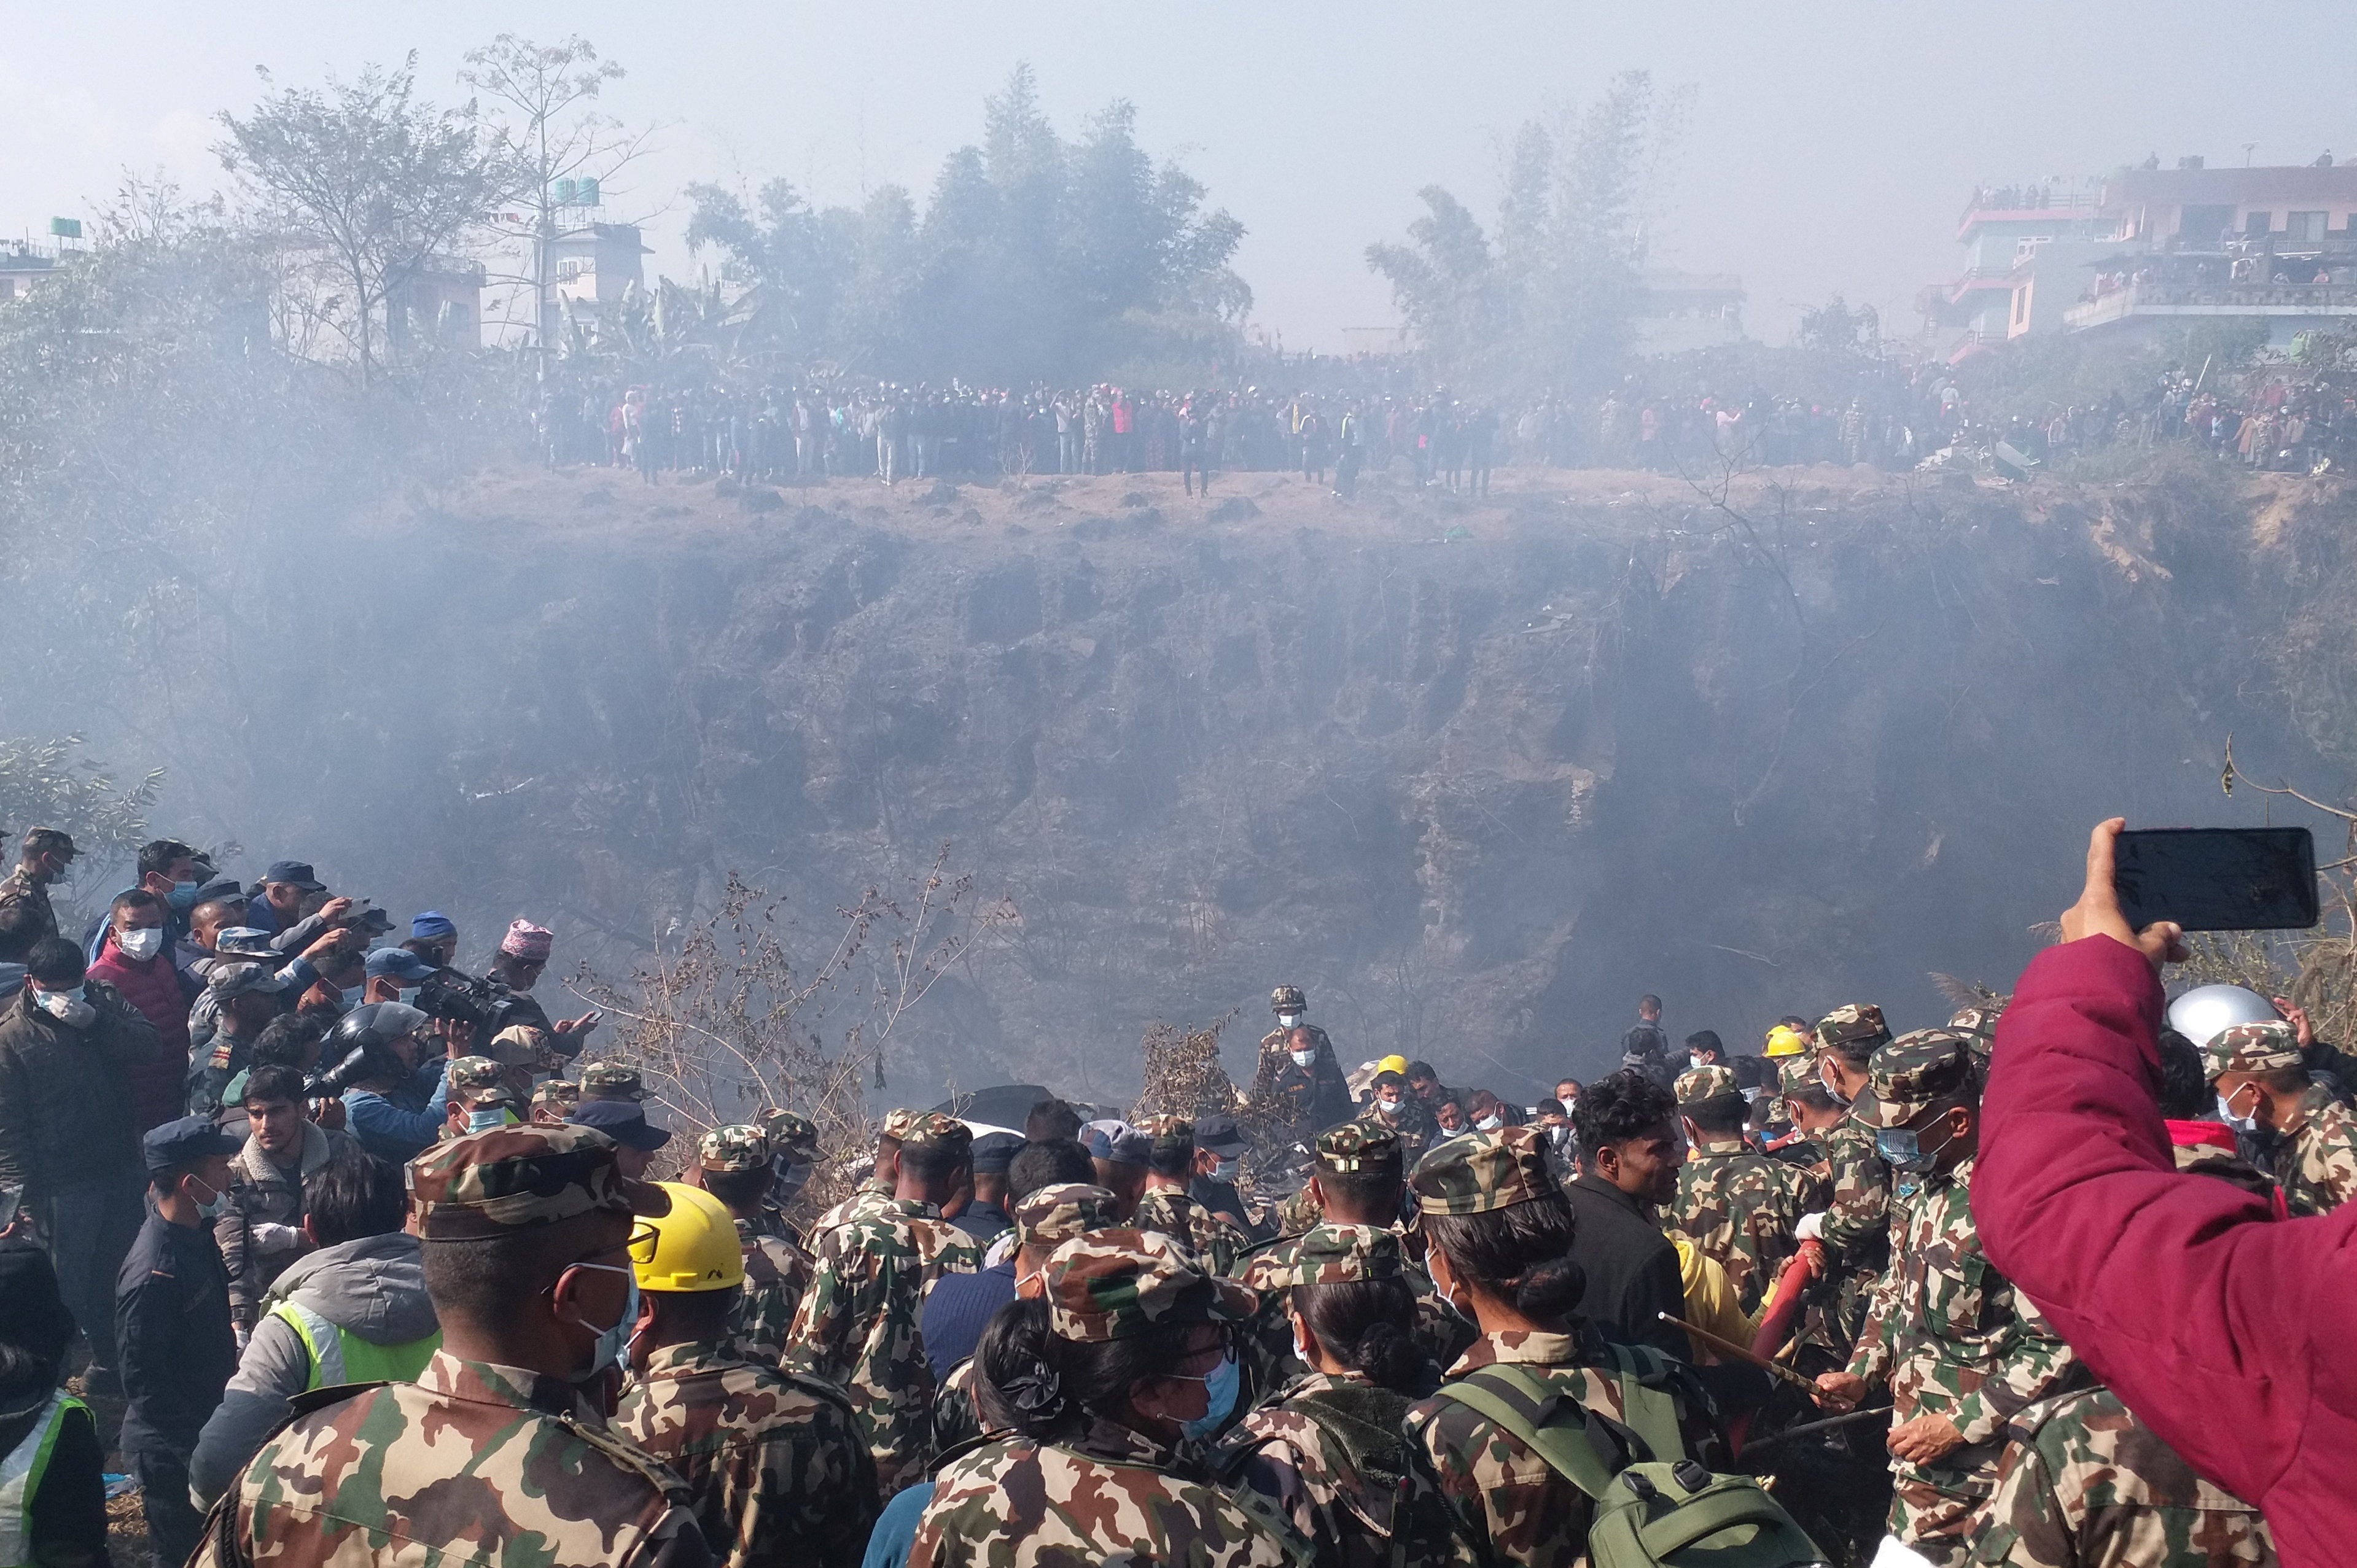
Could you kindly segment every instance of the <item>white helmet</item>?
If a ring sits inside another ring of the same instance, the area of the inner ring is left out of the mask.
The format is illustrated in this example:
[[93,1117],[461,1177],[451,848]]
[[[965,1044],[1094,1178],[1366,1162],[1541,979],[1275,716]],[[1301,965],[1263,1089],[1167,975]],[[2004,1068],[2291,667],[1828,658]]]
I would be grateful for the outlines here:
[[2268,998],[2244,987],[2228,984],[2211,984],[2190,990],[2170,1003],[2167,1011],[2167,1025],[2187,1038],[2199,1049],[2223,1029],[2239,1024],[2281,1021],[2281,1015]]

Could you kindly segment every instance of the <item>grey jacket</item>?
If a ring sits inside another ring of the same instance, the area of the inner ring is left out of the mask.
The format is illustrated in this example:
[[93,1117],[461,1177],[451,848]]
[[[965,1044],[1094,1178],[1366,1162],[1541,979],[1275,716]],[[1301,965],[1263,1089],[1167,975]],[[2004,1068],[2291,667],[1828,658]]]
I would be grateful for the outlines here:
[[265,1307],[265,1294],[281,1273],[303,1253],[304,1243],[270,1245],[256,1231],[262,1224],[298,1227],[304,1215],[303,1182],[342,1149],[355,1146],[346,1133],[325,1130],[307,1121],[302,1126],[302,1145],[294,1173],[280,1169],[251,1137],[232,1161],[228,1206],[215,1224],[215,1238],[230,1273],[230,1292],[234,1322],[249,1331]]
[[[396,1345],[434,1333],[438,1322],[424,1283],[419,1243],[414,1237],[400,1232],[343,1242],[300,1257],[282,1273],[268,1293],[265,1308],[288,1300],[374,1344]],[[220,1405],[205,1424],[189,1464],[190,1489],[208,1505],[231,1487],[272,1430],[289,1415],[287,1400],[307,1388],[313,1371],[309,1354],[294,1330],[280,1316],[264,1316],[254,1329]]]

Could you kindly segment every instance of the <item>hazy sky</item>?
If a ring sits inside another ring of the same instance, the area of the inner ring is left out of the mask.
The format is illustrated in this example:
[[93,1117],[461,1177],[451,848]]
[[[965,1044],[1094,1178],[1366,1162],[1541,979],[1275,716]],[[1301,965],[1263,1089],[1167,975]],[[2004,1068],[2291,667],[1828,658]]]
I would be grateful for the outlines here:
[[895,180],[923,193],[945,152],[979,135],[981,100],[1027,59],[1061,129],[1117,96],[1133,100],[1148,149],[1178,156],[1249,229],[1237,265],[1257,292],[1256,321],[1297,346],[1339,347],[1340,328],[1391,321],[1387,289],[1364,268],[1364,245],[1400,234],[1425,184],[1444,183],[1486,217],[1494,204],[1500,145],[1521,120],[1587,99],[1616,71],[1639,67],[1698,93],[1655,256],[1664,264],[1744,275],[1753,335],[1781,342],[1798,306],[1838,290],[1882,307],[1889,327],[1912,330],[1914,289],[1956,267],[1953,223],[1974,182],[2083,177],[2155,152],[2228,162],[2308,162],[2324,148],[2357,155],[2357,112],[2346,90],[2357,15],[2333,5],[2246,13],[2169,0],[1941,5],[1905,3],[1395,5],[1378,0],[1089,6],[1028,3],[720,5],[416,0],[371,6],[283,3],[37,5],[0,3],[0,233],[41,232],[51,214],[88,214],[125,167],[164,167],[196,189],[218,184],[210,115],[253,102],[258,63],[292,83],[415,51],[429,92],[454,97],[459,55],[500,29],[550,40],[577,30],[630,69],[605,105],[625,120],[666,126],[612,207],[650,212],[655,269],[693,275],[679,233],[683,182],[789,177],[822,203],[856,200],[863,187]]

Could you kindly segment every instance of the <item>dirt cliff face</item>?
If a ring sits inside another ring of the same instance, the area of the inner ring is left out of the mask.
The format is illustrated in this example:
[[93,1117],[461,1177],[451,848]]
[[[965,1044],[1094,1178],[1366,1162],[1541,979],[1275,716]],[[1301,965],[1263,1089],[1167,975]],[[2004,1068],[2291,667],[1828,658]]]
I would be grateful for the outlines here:
[[[1295,478],[1230,475],[1211,509],[1161,478],[742,494],[599,473],[493,476],[458,496],[405,498],[317,558],[278,564],[280,590],[241,625],[251,717],[220,734],[182,716],[151,730],[183,786],[261,859],[302,849],[401,909],[433,902],[458,916],[473,948],[512,915],[531,911],[611,965],[712,899],[726,871],[790,897],[813,936],[878,875],[925,866],[938,845],[1023,912],[1013,939],[946,979],[896,1058],[892,1098],[1014,1078],[1115,1100],[1135,1085],[1141,1026],[1243,1009],[1228,1054],[1241,1077],[1273,983],[1299,982],[1347,1058],[1397,1049],[1514,1097],[1605,1067],[1642,990],[1663,993],[1674,1034],[1709,1026],[1746,1050],[1778,1015],[1878,999],[1900,1027],[1939,1021],[1934,969],[2007,984],[2065,901],[2088,823],[2114,810],[2147,823],[2256,822],[2259,806],[2216,787],[2224,736],[2254,769],[2317,772],[2347,746],[2337,696],[2349,622],[2339,537],[2353,509],[2327,481],[2287,481],[2248,498],[2208,481],[2018,491],[1823,470],[1717,489],[1629,475],[1510,476],[1487,502],[1376,486],[1347,506]],[[334,607],[327,639],[293,607]],[[274,730],[271,713],[328,716]]]

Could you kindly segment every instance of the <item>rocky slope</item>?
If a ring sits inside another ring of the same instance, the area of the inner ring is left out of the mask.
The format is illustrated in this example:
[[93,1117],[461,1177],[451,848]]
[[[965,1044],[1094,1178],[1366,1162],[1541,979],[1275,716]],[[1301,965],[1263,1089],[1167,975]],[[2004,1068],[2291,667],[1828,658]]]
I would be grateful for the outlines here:
[[2357,510],[2336,481],[2260,479],[2247,494],[2201,471],[2022,490],[1813,469],[1706,487],[1656,476],[1509,474],[1486,501],[1373,484],[1351,504],[1285,476],[1228,475],[1209,507],[1164,477],[754,492],[597,472],[492,474],[451,495],[412,494],[259,568],[269,584],[220,650],[240,689],[181,683],[139,722],[137,743],[175,772],[177,798],[260,860],[299,852],[402,908],[438,901],[479,936],[528,910],[611,966],[714,897],[728,871],[790,898],[811,945],[832,940],[833,908],[879,877],[922,871],[937,846],[1022,912],[1006,942],[958,967],[909,1021],[889,1099],[1016,1076],[1114,1100],[1135,1087],[1142,1025],[1244,1010],[1228,1055],[1241,1074],[1274,982],[1298,981],[1348,1056],[1399,1049],[1509,1094],[1604,1065],[1641,990],[1663,993],[1674,1031],[1712,1026],[1748,1049],[1775,1015],[1874,997],[1905,1027],[1944,1015],[1928,971],[2007,982],[2068,892],[2086,824],[2110,810],[2153,822],[2258,821],[2261,805],[2216,786],[2226,734],[2245,765],[2338,789],[2352,633],[2341,541]]

